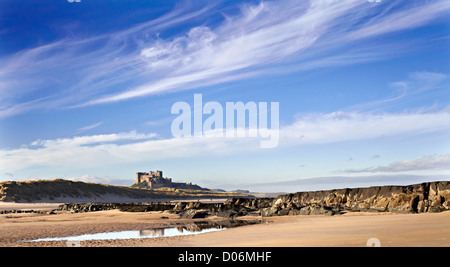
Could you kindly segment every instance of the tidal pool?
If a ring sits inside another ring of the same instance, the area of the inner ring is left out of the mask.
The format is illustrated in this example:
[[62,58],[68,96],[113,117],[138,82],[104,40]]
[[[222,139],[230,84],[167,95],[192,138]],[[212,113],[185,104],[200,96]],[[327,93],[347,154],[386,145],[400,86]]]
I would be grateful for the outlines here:
[[133,239],[148,238],[169,237],[191,235],[220,231],[227,229],[224,227],[200,228],[198,227],[186,227],[180,226],[180,227],[149,229],[138,230],[124,231],[110,232],[91,234],[87,234],[75,236],[43,238],[32,240],[24,241],[27,242],[58,241],[80,241],[103,240]]

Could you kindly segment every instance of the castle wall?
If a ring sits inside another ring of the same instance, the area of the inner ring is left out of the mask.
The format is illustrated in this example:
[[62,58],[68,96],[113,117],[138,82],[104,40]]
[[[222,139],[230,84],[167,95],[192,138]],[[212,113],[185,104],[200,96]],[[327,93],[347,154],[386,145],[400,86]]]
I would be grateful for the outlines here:
[[[136,175],[136,184],[143,183],[141,182],[145,182],[149,183],[152,179],[164,179],[162,175],[162,171],[155,171],[157,172],[150,171],[149,173],[143,172],[137,172]],[[150,184],[149,185],[150,187]]]
[[144,181],[145,178],[144,178],[147,173],[143,172],[137,172],[136,175],[136,184],[138,184]]

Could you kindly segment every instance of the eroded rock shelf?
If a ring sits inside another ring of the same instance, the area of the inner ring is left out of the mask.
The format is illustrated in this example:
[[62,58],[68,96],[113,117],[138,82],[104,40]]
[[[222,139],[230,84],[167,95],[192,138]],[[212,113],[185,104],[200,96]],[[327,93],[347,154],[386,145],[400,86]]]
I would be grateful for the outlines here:
[[61,205],[59,209],[74,212],[90,212],[103,210],[118,209],[127,212],[165,211],[177,213],[184,218],[202,218],[212,215],[224,217],[237,217],[251,214],[265,217],[272,216],[297,215],[317,215],[321,214],[330,215],[339,214],[346,211],[357,212],[384,212],[407,213],[442,212],[450,209],[450,182],[442,181],[403,186],[380,186],[364,188],[353,188],[308,192],[300,192],[291,194],[281,195],[276,198],[230,198],[225,203],[177,202],[131,203],[103,203],[69,204]]

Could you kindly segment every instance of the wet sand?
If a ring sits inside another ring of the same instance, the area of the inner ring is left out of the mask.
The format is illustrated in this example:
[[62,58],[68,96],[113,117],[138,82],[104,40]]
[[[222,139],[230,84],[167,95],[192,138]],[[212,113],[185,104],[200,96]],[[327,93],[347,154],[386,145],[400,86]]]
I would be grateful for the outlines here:
[[[286,246],[290,247],[311,246],[366,246],[367,240],[371,238],[377,238],[383,246],[450,246],[450,212],[426,214],[351,213],[335,216],[289,216],[265,218],[262,224],[243,226],[222,231],[189,236],[119,240],[85,241],[81,242],[81,246],[101,246],[192,247],[212,247],[216,246],[235,247],[267,247]],[[104,232],[147,229],[162,227],[169,227],[207,220],[218,221],[224,219],[219,217],[212,217],[205,219],[179,219],[178,215],[162,212],[132,213],[114,210],[108,211],[74,214],[63,212],[56,214],[0,214],[0,246],[66,246],[66,242],[62,241],[42,242],[22,242],[20,241],[49,237],[59,237]],[[240,219],[255,220],[259,217],[241,217]]]
[[[48,210],[57,209],[61,205],[65,203],[79,203],[78,199],[65,198],[66,202],[44,203],[40,202],[32,203],[24,203],[4,202],[0,201],[0,211],[5,210]],[[151,202],[192,202],[213,203],[223,203],[228,199],[224,198],[205,198],[203,199],[152,199],[148,201]]]
[[1,202],[0,200],[0,211],[3,210],[40,210],[57,209],[62,203],[21,203]]

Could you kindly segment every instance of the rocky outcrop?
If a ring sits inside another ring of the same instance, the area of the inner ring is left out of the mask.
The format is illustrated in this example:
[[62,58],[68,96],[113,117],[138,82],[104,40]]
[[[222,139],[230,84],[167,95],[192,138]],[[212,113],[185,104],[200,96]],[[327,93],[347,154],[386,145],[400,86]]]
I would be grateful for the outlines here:
[[415,213],[432,212],[438,212],[450,210],[450,181],[417,184],[408,186],[383,186],[363,188],[327,190],[328,191],[300,192],[292,194],[281,195],[276,198],[230,198],[226,202],[211,204],[199,202],[166,202],[144,203],[68,204],[61,205],[59,209],[74,212],[87,212],[114,209],[129,212],[165,211],[177,213],[183,218],[202,218],[213,215],[230,218],[244,216],[248,214],[259,215],[264,217],[273,216],[298,215],[332,215],[339,214],[345,211],[360,212],[364,211],[373,212]]
[[209,216],[210,215],[208,211],[206,210],[200,210],[190,209],[185,211],[180,214],[180,218],[191,219],[201,218],[205,218]]
[[435,212],[450,210],[450,182],[446,181],[417,184],[406,186],[382,186],[363,188],[329,190],[325,191],[305,192],[300,192],[293,194],[282,195],[273,200],[273,204],[266,213],[267,216],[291,214],[334,214],[344,211],[362,212],[360,211],[377,212],[412,213]]
[[68,203],[59,206],[58,210],[67,211],[74,213],[101,211],[117,209],[126,212],[139,212],[160,211],[164,211],[176,213],[180,215],[180,218],[204,218],[208,216],[214,215],[222,217],[232,218],[246,215],[253,212],[259,213],[260,209],[269,207],[272,205],[273,199],[257,199],[235,198],[230,198],[224,203],[181,202],[161,202],[139,203],[86,203],[82,204],[78,203]]
[[51,214],[55,214],[55,211],[57,210],[0,210],[0,214],[31,214],[29,213],[36,214],[46,214],[50,215]]

